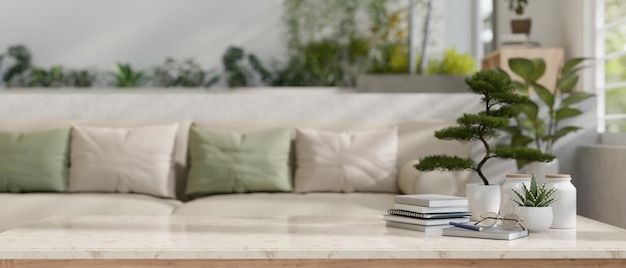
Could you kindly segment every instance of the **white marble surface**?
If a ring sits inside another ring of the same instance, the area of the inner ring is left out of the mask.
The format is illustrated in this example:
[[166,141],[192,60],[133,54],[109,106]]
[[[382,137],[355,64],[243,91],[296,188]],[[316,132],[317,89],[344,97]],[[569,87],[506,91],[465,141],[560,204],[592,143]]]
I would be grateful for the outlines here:
[[585,218],[578,217],[578,229],[552,230],[542,233],[532,233],[530,237],[509,241],[448,237],[425,233],[385,227],[382,216],[355,218],[344,218],[292,216],[266,218],[158,216],[93,216],[67,217],[55,216],[0,234],[0,259],[317,259],[343,259],[362,258],[375,259],[416,258],[439,259],[470,258],[626,258],[626,230]]

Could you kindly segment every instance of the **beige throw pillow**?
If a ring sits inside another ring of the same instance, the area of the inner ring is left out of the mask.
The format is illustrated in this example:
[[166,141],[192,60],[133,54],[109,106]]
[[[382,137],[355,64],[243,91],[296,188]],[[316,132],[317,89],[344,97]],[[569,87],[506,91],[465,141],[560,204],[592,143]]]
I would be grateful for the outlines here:
[[174,145],[177,132],[177,124],[122,128],[115,128],[74,126],[71,139],[71,150],[69,178],[69,190],[73,192],[126,192],[140,193],[169,198],[175,198],[174,188],[175,180],[173,153]]
[[397,128],[393,128],[363,131],[359,132],[336,132],[308,129],[297,129],[296,138],[296,149],[297,163],[294,186],[296,192],[397,192],[397,155],[398,145]]

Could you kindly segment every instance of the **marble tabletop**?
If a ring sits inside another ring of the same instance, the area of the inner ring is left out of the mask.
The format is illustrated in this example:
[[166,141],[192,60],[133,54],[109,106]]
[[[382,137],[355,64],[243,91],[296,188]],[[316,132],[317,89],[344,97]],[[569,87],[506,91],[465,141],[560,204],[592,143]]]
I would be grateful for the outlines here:
[[578,227],[574,229],[552,230],[541,233],[531,233],[530,237],[509,241],[492,240],[441,236],[435,233],[426,233],[385,227],[382,216],[362,217],[332,217],[292,216],[260,218],[256,217],[134,216],[86,216],[66,217],[54,216],[0,234],[0,259],[363,259],[452,259],[465,258],[529,259],[546,258],[550,259],[589,258],[626,258],[626,230],[578,216]]

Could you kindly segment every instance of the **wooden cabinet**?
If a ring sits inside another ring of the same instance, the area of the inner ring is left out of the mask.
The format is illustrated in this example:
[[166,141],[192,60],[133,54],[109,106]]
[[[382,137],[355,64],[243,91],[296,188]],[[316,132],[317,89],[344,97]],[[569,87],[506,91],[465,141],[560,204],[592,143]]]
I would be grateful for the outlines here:
[[511,58],[526,58],[530,59],[537,58],[542,58],[546,64],[546,71],[543,77],[540,78],[538,82],[542,85],[551,90],[555,88],[559,70],[563,63],[564,59],[564,52],[563,48],[523,47],[504,47],[485,56],[482,60],[481,64],[483,70],[499,67],[508,73],[513,80],[522,80],[511,71],[508,65],[508,60]]

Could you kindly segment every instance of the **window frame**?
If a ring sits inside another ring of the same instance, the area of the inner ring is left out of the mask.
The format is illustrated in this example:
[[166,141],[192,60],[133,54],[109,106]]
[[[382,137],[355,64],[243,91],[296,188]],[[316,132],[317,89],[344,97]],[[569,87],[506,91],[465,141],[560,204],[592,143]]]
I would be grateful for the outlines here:
[[606,70],[605,66],[607,61],[613,59],[626,56],[626,47],[621,50],[609,53],[606,53],[605,40],[605,32],[615,27],[622,25],[626,25],[626,16],[609,22],[605,22],[605,0],[594,1],[594,21],[593,36],[595,37],[594,54],[596,60],[594,77],[597,101],[597,127],[598,133],[607,133],[607,120],[622,119],[626,119],[626,113],[621,113],[607,114],[606,93],[610,89],[626,88],[626,81],[607,83],[606,78]]

